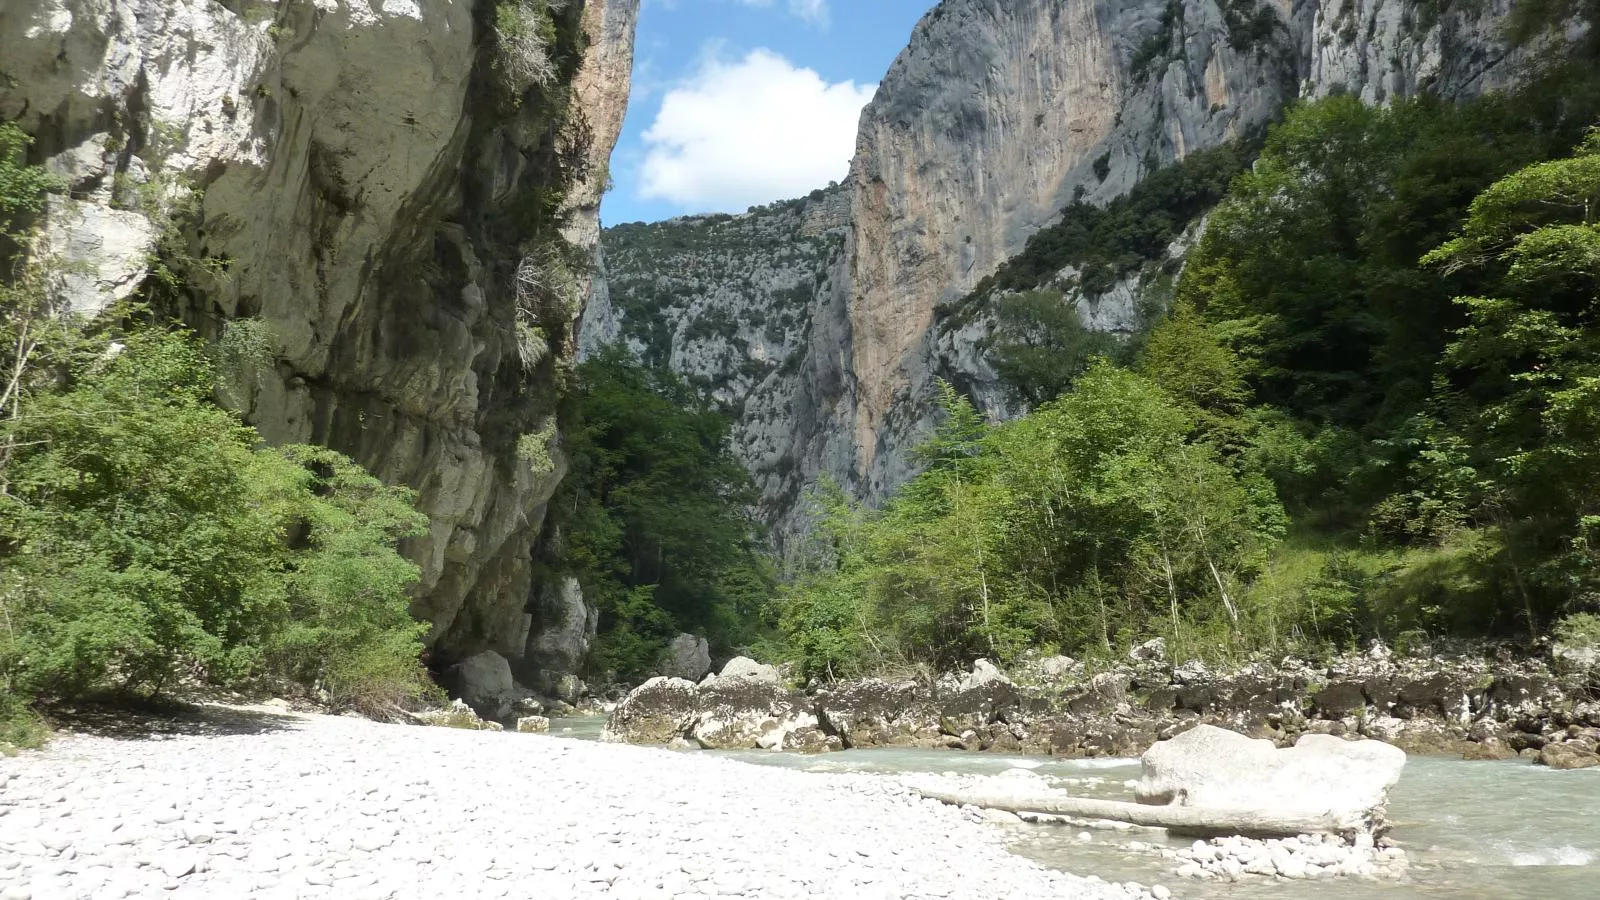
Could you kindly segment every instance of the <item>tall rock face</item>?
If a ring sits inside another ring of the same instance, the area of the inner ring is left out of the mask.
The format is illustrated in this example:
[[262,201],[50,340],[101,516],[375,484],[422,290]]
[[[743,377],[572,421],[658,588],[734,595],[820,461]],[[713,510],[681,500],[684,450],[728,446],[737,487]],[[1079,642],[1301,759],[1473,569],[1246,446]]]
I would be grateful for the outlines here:
[[[1156,166],[1261,130],[1297,98],[1347,90],[1377,104],[1424,90],[1464,98],[1515,80],[1527,57],[1506,47],[1499,31],[1511,2],[1441,3],[1424,0],[944,0],[923,19],[862,115],[836,253],[799,264],[816,285],[793,344],[751,342],[748,328],[722,338],[718,322],[759,322],[785,316],[793,297],[747,281],[749,272],[796,264],[791,249],[805,238],[794,215],[780,224],[771,209],[812,209],[820,200],[795,201],[734,218],[702,217],[608,231],[612,293],[583,324],[586,349],[612,339],[644,348],[739,399],[736,439],[762,488],[764,510],[782,545],[806,529],[803,489],[825,474],[867,502],[878,502],[915,472],[909,452],[933,427],[937,378],[958,382],[994,418],[1014,415],[982,348],[992,325],[981,315],[952,320],[944,313],[1076,199],[1101,204],[1132,189]],[[1140,273],[1099,295],[1070,297],[1088,326],[1117,332],[1134,328],[1151,280]],[[726,240],[761,231],[774,235],[764,256],[744,243],[729,252],[749,261],[719,278],[703,261],[718,258]],[[664,302],[678,324],[646,341],[644,319]],[[681,265],[697,268],[694,285],[676,281],[670,300],[653,295]],[[1196,233],[1192,228],[1170,251],[1174,267]]]
[[576,1],[553,13],[553,46],[510,43],[495,33],[495,0],[8,0],[0,5],[0,113],[35,136],[35,155],[70,182],[71,192],[50,211],[46,245],[71,263],[67,299],[86,312],[135,293],[184,318],[205,335],[270,342],[267,364],[233,373],[228,397],[270,442],[317,442],[348,453],[385,480],[415,487],[432,528],[406,548],[423,572],[413,611],[433,624],[430,642],[443,662],[491,648],[518,657],[527,647],[531,554],[549,498],[564,470],[554,423],[555,396],[575,353],[575,320],[591,274],[579,261],[594,247],[607,162],[625,111],[638,0]]

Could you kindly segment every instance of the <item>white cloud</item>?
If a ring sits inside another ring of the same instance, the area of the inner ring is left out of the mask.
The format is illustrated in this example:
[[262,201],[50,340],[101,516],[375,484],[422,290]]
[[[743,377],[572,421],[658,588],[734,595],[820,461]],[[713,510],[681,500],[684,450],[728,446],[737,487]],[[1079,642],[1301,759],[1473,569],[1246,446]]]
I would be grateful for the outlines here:
[[[828,0],[786,0],[786,6],[790,14],[821,26],[827,26],[829,19]],[[774,0],[738,0],[745,5],[757,7],[769,7],[774,4]]]
[[640,199],[672,201],[700,211],[741,211],[749,206],[798,196],[845,176],[853,154],[860,111],[872,96],[876,86],[851,82],[827,83],[816,71],[798,67],[772,51],[760,49],[733,63],[709,58],[696,73],[667,91],[655,120],[643,136],[646,148],[638,192]]

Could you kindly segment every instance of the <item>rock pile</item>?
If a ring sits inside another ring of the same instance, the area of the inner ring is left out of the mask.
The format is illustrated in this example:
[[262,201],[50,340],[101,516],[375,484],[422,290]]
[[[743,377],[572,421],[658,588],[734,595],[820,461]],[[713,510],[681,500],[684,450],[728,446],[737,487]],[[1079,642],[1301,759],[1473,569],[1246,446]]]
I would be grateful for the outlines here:
[[652,744],[690,744],[708,749],[757,749],[819,752],[842,747],[840,739],[823,731],[806,696],[772,680],[727,674],[698,685],[683,679],[656,677],[633,691],[617,706],[607,723],[602,736],[605,741]]
[[1399,877],[1408,865],[1403,849],[1375,842],[1370,835],[1359,835],[1351,842],[1332,835],[1301,835],[1290,838],[1261,840],[1239,837],[1229,837],[1196,842],[1190,847],[1174,851],[1135,842],[1130,846],[1137,850],[1155,850],[1178,862],[1173,874],[1179,877],[1236,881],[1246,876],[1279,877],[1293,879],[1336,877]]
[[[980,659],[971,673],[953,673],[933,681],[866,679],[814,685],[804,694],[786,693],[784,703],[810,714],[824,734],[845,748],[916,746],[1077,757],[1136,756],[1156,741],[1206,723],[1290,747],[1304,733],[1371,738],[1414,752],[1471,752],[1476,758],[1539,757],[1546,745],[1561,745],[1545,761],[1600,764],[1600,704],[1583,700],[1600,670],[1574,671],[1579,659],[1569,654],[1559,672],[1544,660],[1501,660],[1481,652],[1413,659],[1398,657],[1382,647],[1315,666],[1293,657],[1219,672],[1192,660],[1173,665],[1160,641],[1139,646],[1126,664],[1090,676],[1078,661],[1056,656],[1017,667],[1009,674]],[[624,741],[654,742],[648,734],[631,735],[625,722],[614,722],[613,732]],[[684,696],[682,714],[699,715],[698,700]],[[669,740],[692,738],[687,727],[669,729]]]

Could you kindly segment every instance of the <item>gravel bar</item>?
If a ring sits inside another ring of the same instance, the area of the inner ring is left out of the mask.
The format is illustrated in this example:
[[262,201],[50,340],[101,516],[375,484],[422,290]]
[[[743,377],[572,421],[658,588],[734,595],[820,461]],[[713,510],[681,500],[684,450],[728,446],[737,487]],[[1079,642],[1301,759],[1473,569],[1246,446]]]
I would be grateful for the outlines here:
[[132,739],[82,734],[60,736],[47,750],[0,760],[0,899],[19,900],[143,897],[234,898],[698,898],[1075,898],[1085,900],[1145,897],[1143,889],[1047,870],[1006,851],[999,830],[973,823],[958,809],[915,798],[891,779],[865,775],[819,775],[751,765],[713,756],[528,735],[380,724],[351,718],[250,713],[249,726]]

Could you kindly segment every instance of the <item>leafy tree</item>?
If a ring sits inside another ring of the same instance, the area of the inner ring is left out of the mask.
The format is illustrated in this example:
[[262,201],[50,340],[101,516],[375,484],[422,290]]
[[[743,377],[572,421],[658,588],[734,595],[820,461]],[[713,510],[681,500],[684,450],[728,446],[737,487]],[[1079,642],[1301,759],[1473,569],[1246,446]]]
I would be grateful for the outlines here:
[[47,195],[62,188],[60,180],[38,166],[31,166],[26,163],[26,152],[33,140],[13,123],[0,123],[0,235],[10,238],[16,238],[25,219],[41,212]]
[[1074,652],[1110,647],[1128,635],[1154,629],[1180,637],[1196,622],[1215,620],[1236,624],[1243,618],[1244,590],[1283,531],[1283,517],[1269,482],[1227,463],[1213,445],[1195,440],[1194,418],[1156,383],[1103,362],[1088,369],[1073,392],[1014,423],[983,429],[966,401],[945,387],[945,424],[919,454],[928,468],[879,513],[863,513],[835,498],[823,523],[834,544],[831,565],[810,573],[785,595],[782,622],[804,667],[816,673],[874,662],[952,665],[979,655],[1011,659],[1030,649],[1055,646]]
[[621,348],[613,348],[582,364],[567,431],[571,469],[553,505],[566,547],[564,566],[576,572],[588,596],[601,610],[601,636],[595,665],[628,678],[646,673],[671,635],[685,629],[706,632],[721,653],[759,637],[774,578],[762,550],[762,534],[747,510],[755,497],[746,471],[727,449],[728,419],[710,407],[672,374],[640,365]]
[[1462,457],[1474,511],[1501,531],[1503,558],[1523,605],[1524,624],[1536,630],[1576,585],[1587,591],[1594,580],[1591,536],[1600,525],[1600,346],[1595,327],[1600,308],[1600,130],[1590,134],[1573,157],[1529,166],[1495,183],[1475,199],[1460,234],[1428,255],[1424,261],[1446,269],[1473,269],[1488,275],[1489,295],[1456,298],[1467,319],[1446,348],[1435,402],[1441,418],[1460,436],[1458,445],[1436,439],[1428,446],[1435,454],[1452,445],[1471,449]]
[[0,502],[0,601],[8,627],[0,640],[0,674],[7,692],[25,697],[69,698],[103,687],[159,690],[192,676],[228,683],[258,673],[278,674],[327,688],[335,703],[377,709],[413,698],[424,690],[425,676],[419,662],[421,626],[409,617],[407,591],[418,572],[394,550],[398,539],[420,533],[425,522],[403,489],[385,487],[336,452],[310,447],[262,448],[254,431],[210,401],[217,382],[210,352],[187,333],[145,329],[73,356],[63,391],[41,392],[2,428],[13,449]]
[[1075,305],[1065,295],[1055,291],[1030,291],[1003,297],[998,304],[991,356],[997,373],[1014,397],[1032,407],[1062,395],[1095,358],[1114,355],[1121,345],[1114,335],[1090,330],[1083,325]]

